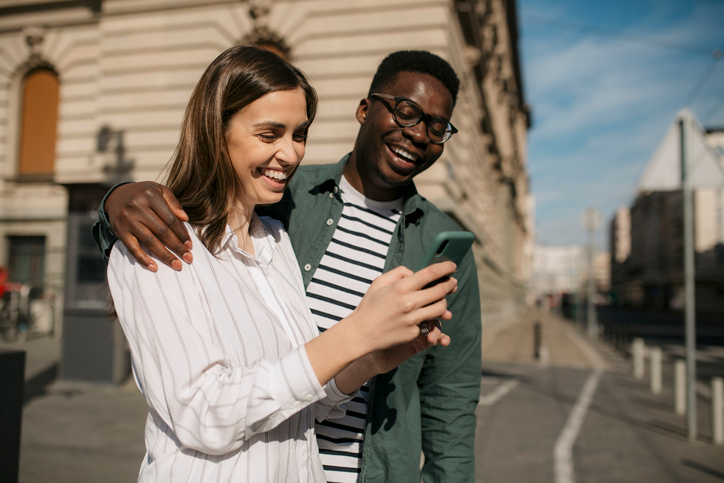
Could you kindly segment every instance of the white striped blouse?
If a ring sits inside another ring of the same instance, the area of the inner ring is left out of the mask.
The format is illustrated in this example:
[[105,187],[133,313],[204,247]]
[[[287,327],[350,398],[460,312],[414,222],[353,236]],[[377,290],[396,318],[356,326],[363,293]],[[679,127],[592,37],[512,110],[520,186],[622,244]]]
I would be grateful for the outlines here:
[[250,226],[256,257],[239,249],[237,237],[228,226],[217,257],[212,256],[187,224],[193,243],[194,263],[177,272],[158,262],[158,273],[147,271],[133,258],[123,244],[117,241],[109,261],[108,282],[118,316],[130,345],[135,379],[149,406],[145,435],[147,453],[140,470],[138,482],[325,482],[314,431],[314,419],[341,415],[340,405],[349,400],[332,381],[323,388],[318,382],[303,345],[319,334],[305,301],[303,283],[289,238],[279,221],[254,216]]

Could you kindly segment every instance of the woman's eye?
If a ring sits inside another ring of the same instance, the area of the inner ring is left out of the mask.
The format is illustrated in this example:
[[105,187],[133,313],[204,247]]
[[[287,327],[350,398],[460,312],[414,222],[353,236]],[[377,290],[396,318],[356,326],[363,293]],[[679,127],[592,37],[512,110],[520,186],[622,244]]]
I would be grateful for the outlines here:
[[300,134],[302,133],[298,134],[294,134],[293,138],[296,142],[300,142],[305,143],[307,139],[307,135],[305,134]]
[[276,140],[277,138],[278,137],[274,134],[270,133],[263,133],[258,135],[261,140],[265,142],[272,142]]

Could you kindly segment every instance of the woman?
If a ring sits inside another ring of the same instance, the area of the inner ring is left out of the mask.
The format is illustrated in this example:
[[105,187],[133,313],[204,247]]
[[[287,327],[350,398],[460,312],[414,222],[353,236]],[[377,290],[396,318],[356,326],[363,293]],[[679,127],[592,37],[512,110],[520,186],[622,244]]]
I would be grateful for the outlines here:
[[424,348],[451,342],[437,327],[424,337],[417,324],[434,317],[451,318],[444,297],[456,288],[452,278],[425,289],[429,283],[454,272],[453,263],[438,264],[414,274],[402,266],[376,279],[356,311],[320,335],[305,301],[301,275],[288,238],[280,221],[255,216],[255,205],[277,202],[304,154],[307,132],[316,112],[316,94],[301,72],[271,52],[249,46],[229,48],[210,64],[194,90],[184,118],[180,141],[168,172],[167,184],[189,215],[195,263],[179,273],[161,264],[156,274],[142,267],[119,241],[110,255],[108,278],[114,304],[130,346],[135,378],[150,407],[145,434],[147,453],[140,470],[139,481],[225,481],[244,482],[325,481],[313,430],[313,419],[337,414],[364,381],[390,370]]

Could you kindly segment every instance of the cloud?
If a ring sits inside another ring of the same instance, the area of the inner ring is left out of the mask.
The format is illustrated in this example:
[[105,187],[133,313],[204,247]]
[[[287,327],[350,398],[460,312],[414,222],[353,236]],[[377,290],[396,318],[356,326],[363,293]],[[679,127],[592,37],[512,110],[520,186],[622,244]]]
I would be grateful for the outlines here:
[[[537,231],[549,243],[568,244],[585,240],[585,234],[577,221],[586,206],[597,206],[608,218],[619,205],[631,203],[638,178],[668,126],[709,63],[706,46],[719,47],[724,38],[721,34],[720,19],[724,17],[724,3],[707,2],[643,1],[626,2],[616,0],[585,9],[594,4],[561,0],[543,4],[535,0],[522,0],[521,7],[525,92],[533,108],[533,128],[529,134],[529,166],[537,207]],[[663,46],[679,46],[681,51],[658,47],[626,38],[590,34],[542,26],[541,17],[560,19],[617,31],[634,32]],[[702,116],[711,110],[724,84],[724,65],[717,65],[692,107],[695,113]],[[724,125],[724,107],[710,123]]]

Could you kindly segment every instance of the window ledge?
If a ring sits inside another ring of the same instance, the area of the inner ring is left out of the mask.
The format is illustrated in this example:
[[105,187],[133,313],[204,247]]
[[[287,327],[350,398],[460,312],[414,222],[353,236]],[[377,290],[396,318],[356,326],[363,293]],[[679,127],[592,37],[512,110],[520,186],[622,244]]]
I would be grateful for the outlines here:
[[20,174],[7,178],[7,181],[14,182],[20,184],[43,183],[54,183],[54,173],[49,173],[47,174]]

